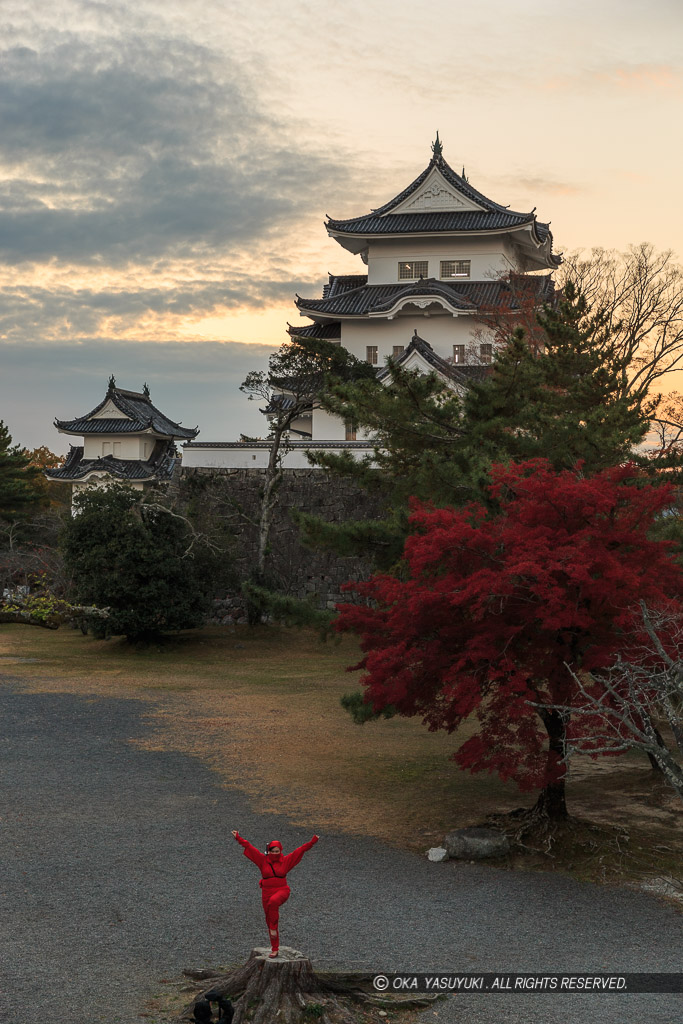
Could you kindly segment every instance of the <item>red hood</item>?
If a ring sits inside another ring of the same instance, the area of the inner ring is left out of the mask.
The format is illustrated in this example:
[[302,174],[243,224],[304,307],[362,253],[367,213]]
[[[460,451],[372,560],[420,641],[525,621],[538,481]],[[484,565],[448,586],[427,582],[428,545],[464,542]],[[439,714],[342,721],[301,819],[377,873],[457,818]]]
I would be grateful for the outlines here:
[[[282,854],[282,845],[279,841],[273,840],[267,844],[266,848],[266,852],[268,857],[269,862],[273,862],[277,863],[283,859]],[[270,848],[275,846],[279,847],[280,852],[276,855],[270,852]]]

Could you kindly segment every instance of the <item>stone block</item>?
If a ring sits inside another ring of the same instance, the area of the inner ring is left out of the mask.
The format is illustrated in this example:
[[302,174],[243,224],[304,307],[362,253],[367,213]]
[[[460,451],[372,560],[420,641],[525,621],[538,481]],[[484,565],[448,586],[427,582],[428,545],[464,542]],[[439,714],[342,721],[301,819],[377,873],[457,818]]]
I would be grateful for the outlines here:
[[444,844],[450,857],[458,859],[474,860],[505,856],[510,851],[510,844],[506,835],[494,829],[485,827],[469,827],[452,832],[445,837]]

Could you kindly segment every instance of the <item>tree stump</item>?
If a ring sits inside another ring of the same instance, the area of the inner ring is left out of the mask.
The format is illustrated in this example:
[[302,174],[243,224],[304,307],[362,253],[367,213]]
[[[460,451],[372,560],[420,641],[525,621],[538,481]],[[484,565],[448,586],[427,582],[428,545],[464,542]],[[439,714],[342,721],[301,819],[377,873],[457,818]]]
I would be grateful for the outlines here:
[[253,948],[245,964],[223,975],[212,976],[205,970],[183,972],[189,977],[202,982],[202,989],[182,1013],[180,1021],[193,1021],[195,1002],[208,999],[215,1001],[219,996],[232,1000],[234,1007],[233,1024],[311,1024],[317,1020],[322,1024],[357,1024],[360,1005],[366,1010],[363,1020],[367,1020],[367,1011],[372,1008],[411,1009],[431,1005],[439,996],[425,994],[411,997],[375,994],[372,985],[373,973],[351,972],[315,972],[311,960],[299,951],[287,946],[281,947],[277,958],[270,959],[268,948]]

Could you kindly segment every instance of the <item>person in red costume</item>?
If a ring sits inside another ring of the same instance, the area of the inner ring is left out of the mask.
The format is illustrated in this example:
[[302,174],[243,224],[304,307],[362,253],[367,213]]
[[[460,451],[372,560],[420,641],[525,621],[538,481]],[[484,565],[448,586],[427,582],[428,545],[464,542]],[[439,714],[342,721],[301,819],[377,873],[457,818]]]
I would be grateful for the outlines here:
[[262,891],[262,902],[271,943],[271,958],[277,957],[279,950],[279,908],[290,897],[290,889],[286,880],[287,873],[300,862],[304,854],[318,841],[319,837],[315,835],[310,840],[287,855],[282,855],[282,845],[280,841],[274,840],[268,843],[264,854],[233,830],[232,835],[244,849],[244,855],[260,868],[262,877],[259,883]]

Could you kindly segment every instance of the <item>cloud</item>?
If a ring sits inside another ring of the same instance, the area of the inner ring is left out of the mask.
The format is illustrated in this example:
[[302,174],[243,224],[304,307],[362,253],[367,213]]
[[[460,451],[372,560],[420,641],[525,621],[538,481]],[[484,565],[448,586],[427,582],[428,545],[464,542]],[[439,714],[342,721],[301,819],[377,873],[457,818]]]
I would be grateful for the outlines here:
[[[69,340],[96,337],[107,332],[141,334],[139,323],[141,317],[151,318],[151,330],[172,338],[187,319],[247,308],[257,309],[293,301],[296,292],[316,294],[320,287],[304,279],[255,277],[243,274],[231,274],[226,267],[226,280],[203,280],[199,278],[174,282],[172,286],[154,287],[144,285],[98,289],[74,285],[54,284],[46,286],[24,284],[0,288],[0,341]],[[150,332],[148,327],[143,333],[148,337]],[[187,338],[187,329],[181,335]]]
[[530,176],[521,174],[507,180],[508,185],[519,191],[525,190],[533,194],[540,193],[545,193],[552,196],[575,196],[586,192],[586,187],[573,182],[563,181],[542,176]]
[[7,49],[0,58],[0,129],[2,137],[0,207],[0,259],[8,263],[60,260],[85,265],[104,260],[118,266],[165,257],[188,258],[259,241],[310,214],[330,189],[336,191],[343,173],[337,160],[299,148],[284,126],[259,108],[254,84],[237,63],[187,39],[147,35],[140,39],[96,40],[70,37],[34,48],[23,46]]
[[679,93],[683,85],[683,73],[680,68],[667,64],[643,64],[614,65],[599,69],[586,70],[579,74],[555,76],[545,80],[545,88],[552,91],[591,91],[598,87],[614,90],[638,93],[658,92]]
[[176,6],[152,19],[146,10],[74,0],[58,0],[40,21],[19,13],[0,15],[0,38],[7,43],[0,55],[0,259],[0,339],[32,341],[125,333],[147,337],[158,327],[161,337],[187,336],[181,318],[219,315],[235,308],[262,309],[310,289],[310,257],[298,242],[329,205],[349,193],[360,170],[335,147],[300,144],[300,126],[281,110],[260,100],[260,86],[268,70],[254,58],[248,64],[232,55],[224,32],[213,45],[182,33]]

